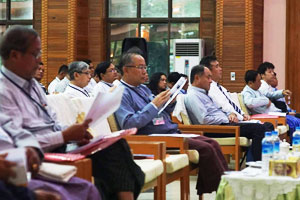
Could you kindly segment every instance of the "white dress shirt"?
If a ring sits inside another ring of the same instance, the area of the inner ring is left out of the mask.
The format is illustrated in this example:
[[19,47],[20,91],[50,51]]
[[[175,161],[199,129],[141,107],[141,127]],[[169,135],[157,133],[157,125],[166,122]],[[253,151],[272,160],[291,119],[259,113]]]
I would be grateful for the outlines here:
[[101,80],[101,81],[98,82],[94,88],[92,94],[93,92],[93,96],[95,96],[100,92],[105,93],[109,92],[110,88],[114,86],[113,84],[106,82]]
[[70,98],[81,97],[90,97],[90,96],[86,90],[77,86],[73,84],[69,83],[68,87],[67,85],[65,92],[64,90],[64,94],[68,95]]
[[88,85],[84,88],[89,94],[92,94],[94,88],[97,84],[97,82],[92,78],[91,78]]
[[271,85],[269,85],[266,81],[262,80],[261,81],[261,85],[259,89],[259,90],[262,94],[270,99],[275,100],[279,99],[283,97],[284,97],[283,92],[282,94],[283,90],[279,90],[275,91],[274,90]]
[[60,81],[61,80],[57,77],[55,77],[55,79],[49,84],[48,88],[48,92],[49,94],[53,94],[55,92],[55,88],[56,86]]
[[[222,91],[219,88],[217,84],[217,82],[213,81],[212,82],[210,86],[210,89],[208,93],[209,97],[211,97],[213,101],[217,104],[217,106],[221,108],[223,112],[228,113],[235,113],[240,122],[241,120],[242,122],[243,118],[244,112],[240,109],[242,114],[239,114],[229,102],[228,98],[233,102],[229,93],[227,89],[220,85],[219,85],[222,89]],[[224,94],[222,93],[223,90]],[[226,97],[227,95],[227,99]]]
[[57,84],[55,88],[55,92],[59,93],[63,93],[68,85],[70,81],[67,77],[63,77],[65,78],[58,83]]

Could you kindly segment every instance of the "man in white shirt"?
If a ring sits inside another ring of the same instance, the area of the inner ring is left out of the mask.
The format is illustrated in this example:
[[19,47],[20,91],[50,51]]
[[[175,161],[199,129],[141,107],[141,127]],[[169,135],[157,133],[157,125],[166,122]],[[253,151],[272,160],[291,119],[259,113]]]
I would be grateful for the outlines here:
[[53,94],[55,92],[55,88],[58,83],[63,79],[64,79],[64,78],[68,72],[68,66],[63,64],[59,69],[58,74],[53,81],[49,84],[48,89],[49,94]]
[[92,93],[93,89],[98,82],[99,82],[98,78],[94,78],[96,77],[95,74],[95,69],[93,64],[91,60],[87,59],[86,59],[82,60],[82,61],[89,65],[89,69],[91,76],[90,82],[88,84],[84,89],[90,94]]
[[281,111],[286,112],[287,112],[287,107],[284,102],[278,101],[278,99],[282,98],[285,96],[289,96],[292,94],[290,90],[278,90],[274,91],[273,87],[271,85],[272,81],[277,77],[275,77],[275,73],[274,71],[275,67],[272,63],[268,62],[261,63],[258,69],[258,72],[261,76],[262,80],[261,81],[261,85],[259,89],[260,92],[271,100],[277,108],[281,109]]
[[91,78],[91,76],[89,70],[89,65],[84,62],[80,61],[77,61],[73,62],[69,65],[68,72],[70,78],[70,82],[66,88],[66,89],[64,92],[64,94],[66,94],[71,97],[90,97],[89,93],[84,89],[88,84]]
[[235,104],[233,100],[231,98],[229,91],[218,83],[221,80],[222,76],[222,68],[220,67],[216,57],[214,56],[206,56],[201,59],[200,64],[208,67],[212,74],[212,82],[208,94],[217,105],[218,106],[222,109],[222,111],[226,113],[230,113],[228,117],[230,121],[231,122],[235,122],[249,120],[250,116],[244,113],[239,106]]
[[98,76],[100,80],[94,88],[93,91],[94,96],[95,96],[99,93],[97,92],[109,92],[110,88],[114,86],[113,83],[118,77],[117,71],[115,67],[111,62],[106,62],[106,61],[97,65],[96,70],[95,69],[96,76]]

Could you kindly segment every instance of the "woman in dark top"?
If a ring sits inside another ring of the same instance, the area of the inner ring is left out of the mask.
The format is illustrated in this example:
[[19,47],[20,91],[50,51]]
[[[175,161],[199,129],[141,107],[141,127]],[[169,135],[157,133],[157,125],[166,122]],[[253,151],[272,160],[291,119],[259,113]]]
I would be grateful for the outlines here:
[[153,74],[150,79],[149,84],[148,86],[150,90],[151,90],[154,95],[158,95],[161,92],[166,90],[167,86],[167,77],[164,73],[160,72],[157,72]]

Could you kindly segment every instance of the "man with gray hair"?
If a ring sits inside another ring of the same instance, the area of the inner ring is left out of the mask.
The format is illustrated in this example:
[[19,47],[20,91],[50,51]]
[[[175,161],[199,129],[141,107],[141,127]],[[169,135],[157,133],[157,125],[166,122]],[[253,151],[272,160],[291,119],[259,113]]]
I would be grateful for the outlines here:
[[[6,129],[6,133],[12,135],[16,128],[22,133],[28,133],[36,138],[29,138],[32,140],[37,139],[43,150],[47,152],[52,151],[63,151],[65,144],[71,141],[76,141],[81,142],[91,138],[87,130],[91,121],[89,118],[82,123],[76,124],[69,127],[63,125],[59,123],[54,112],[47,104],[47,100],[45,95],[38,83],[33,77],[41,60],[41,43],[40,38],[35,30],[22,26],[12,26],[5,33],[0,43],[0,54],[3,60],[4,65],[0,74],[0,97],[1,101],[0,108],[0,113],[10,116],[13,120],[12,124]],[[138,166],[134,163],[127,141],[122,139],[109,147],[92,155],[93,165],[93,174],[100,182],[102,194],[108,199],[127,199],[132,200],[137,197],[144,183],[144,174]],[[90,199],[89,196],[99,200],[99,195],[92,183],[80,179],[76,182],[74,187],[67,187],[67,182],[65,189],[70,188],[72,197],[68,199]],[[16,135],[17,142],[24,140]]]
[[89,71],[89,67],[87,63],[80,61],[77,61],[73,62],[69,65],[68,72],[70,78],[70,82],[67,87],[64,93],[71,97],[90,97],[89,93],[84,89],[89,83],[91,76]]

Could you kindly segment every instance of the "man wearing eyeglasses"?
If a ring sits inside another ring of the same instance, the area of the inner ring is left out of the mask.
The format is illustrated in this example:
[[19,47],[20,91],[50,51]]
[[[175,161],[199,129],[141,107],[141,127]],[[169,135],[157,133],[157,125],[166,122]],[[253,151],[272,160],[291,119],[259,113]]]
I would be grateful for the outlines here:
[[113,83],[118,77],[118,74],[116,69],[114,65],[110,62],[104,61],[106,62],[99,63],[96,68],[95,72],[96,76],[98,76],[100,80],[94,88],[93,91],[93,95],[95,96],[99,93],[97,92],[102,92],[104,93],[109,92],[112,87],[114,86]]
[[75,61],[70,64],[68,68],[68,73],[70,78],[70,82],[64,92],[64,94],[66,94],[70,97],[72,98],[77,97],[90,97],[90,94],[83,88],[86,87],[88,85],[91,78],[91,75],[89,71],[89,66],[85,62],[79,61],[81,62]]
[[[135,127],[139,129],[137,134],[143,135],[156,134],[170,134],[181,133],[178,129],[178,125],[172,122],[170,118],[170,113],[173,111],[175,103],[171,103],[161,114],[158,114],[159,109],[169,100],[170,96],[169,90],[162,92],[155,97],[151,92],[144,84],[147,79],[147,67],[144,58],[140,55],[133,53],[125,53],[122,58],[121,63],[123,63],[122,69],[123,73],[123,77],[121,83],[125,89],[123,95],[120,107],[115,113],[116,118],[119,125],[122,129]],[[199,137],[189,138],[188,141],[190,149],[194,149],[198,151],[200,159],[198,164],[200,169],[198,176],[197,187],[198,195],[202,195],[204,193],[209,193],[216,190],[219,184],[220,178],[224,171],[229,169],[218,144],[215,140],[200,135]]]

